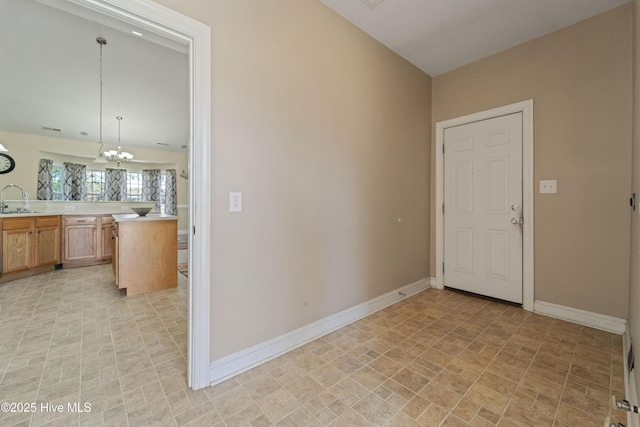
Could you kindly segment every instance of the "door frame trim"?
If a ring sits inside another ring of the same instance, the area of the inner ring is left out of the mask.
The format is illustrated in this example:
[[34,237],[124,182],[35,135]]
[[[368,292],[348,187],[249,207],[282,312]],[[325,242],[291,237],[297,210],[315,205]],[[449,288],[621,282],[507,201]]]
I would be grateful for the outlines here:
[[533,147],[534,140],[533,129],[533,99],[516,103],[464,116],[442,121],[436,123],[435,170],[435,199],[436,261],[435,284],[436,288],[444,289],[444,275],[442,266],[444,261],[444,215],[442,211],[442,205],[444,201],[444,160],[443,149],[445,129],[515,113],[522,113],[523,148],[522,152],[523,196],[523,215],[524,219],[523,230],[523,308],[528,311],[534,311],[534,192]]
[[210,357],[211,234],[211,157],[212,153],[211,130],[211,30],[209,26],[151,0],[66,0],[72,3],[88,8],[121,21],[132,23],[171,39],[181,41],[189,47],[189,74],[190,125],[189,146],[189,228],[190,232],[188,325],[187,354],[187,378],[189,387],[196,390],[210,385],[209,371]]

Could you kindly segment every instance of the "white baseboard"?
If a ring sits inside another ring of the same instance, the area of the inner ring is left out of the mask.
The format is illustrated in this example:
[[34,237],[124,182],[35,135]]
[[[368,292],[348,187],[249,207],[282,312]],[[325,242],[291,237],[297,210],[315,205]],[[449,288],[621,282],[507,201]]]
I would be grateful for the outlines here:
[[627,320],[618,318],[569,307],[541,301],[534,301],[534,312],[567,321],[609,332],[621,335],[625,333]]
[[288,333],[238,352],[210,362],[210,385],[214,385],[305,344],[397,302],[431,287],[431,278],[425,278],[378,297],[314,322]]

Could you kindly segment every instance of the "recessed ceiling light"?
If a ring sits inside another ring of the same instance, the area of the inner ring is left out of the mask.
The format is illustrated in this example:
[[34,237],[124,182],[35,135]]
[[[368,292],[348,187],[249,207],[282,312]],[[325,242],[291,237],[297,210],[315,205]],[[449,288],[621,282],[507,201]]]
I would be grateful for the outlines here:
[[54,128],[46,126],[41,126],[42,129],[45,130],[57,132],[61,132],[61,129],[57,128]]
[[141,37],[143,37],[143,34],[137,31],[133,30],[130,32],[134,35]]
[[186,149],[187,147],[187,145],[182,145],[181,147],[182,149]]
[[162,142],[158,142],[155,144],[162,146],[170,146],[170,144],[168,143]]
[[80,134],[84,136],[88,136],[88,132],[84,131],[80,132]]

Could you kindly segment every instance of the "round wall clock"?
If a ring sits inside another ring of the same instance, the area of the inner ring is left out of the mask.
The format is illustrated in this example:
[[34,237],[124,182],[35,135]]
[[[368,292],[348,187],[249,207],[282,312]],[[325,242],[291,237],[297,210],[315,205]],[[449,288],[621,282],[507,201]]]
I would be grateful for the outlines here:
[[14,159],[10,156],[6,154],[2,153],[0,153],[0,174],[3,174],[11,172],[15,167],[15,163]]

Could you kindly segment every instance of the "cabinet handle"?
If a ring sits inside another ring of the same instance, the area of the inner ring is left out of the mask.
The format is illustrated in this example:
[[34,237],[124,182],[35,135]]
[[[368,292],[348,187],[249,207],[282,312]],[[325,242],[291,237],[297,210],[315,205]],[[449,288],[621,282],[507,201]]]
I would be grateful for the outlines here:
[[34,233],[31,231],[28,232],[29,236],[30,235]]
[[75,220],[75,222],[82,223],[86,222],[86,220]]
[[40,234],[41,232],[41,230],[37,230],[37,233]]

